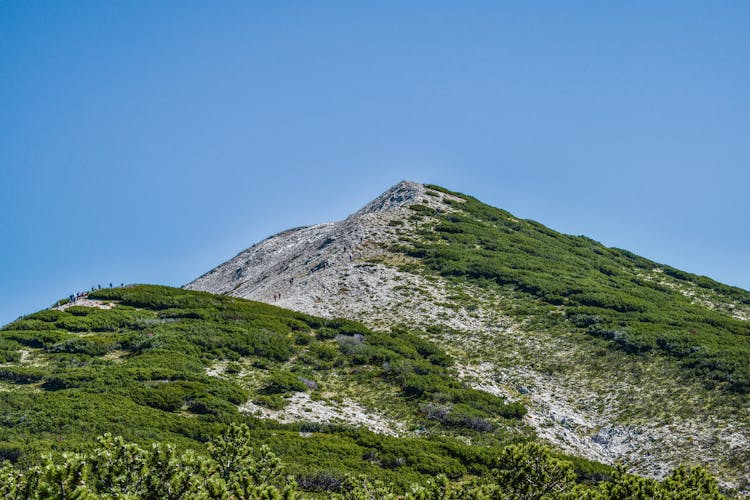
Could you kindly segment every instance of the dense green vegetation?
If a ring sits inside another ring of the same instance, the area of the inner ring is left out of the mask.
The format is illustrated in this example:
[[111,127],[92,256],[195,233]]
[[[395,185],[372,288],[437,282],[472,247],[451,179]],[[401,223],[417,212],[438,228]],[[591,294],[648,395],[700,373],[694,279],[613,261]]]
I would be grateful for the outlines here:
[[[562,311],[569,325],[591,335],[607,339],[630,353],[659,352],[677,359],[688,372],[742,394],[750,391],[750,323],[729,315],[735,306],[745,307],[750,304],[750,292],[720,284],[712,280],[660,265],[623,250],[606,247],[586,237],[563,235],[533,221],[516,219],[508,212],[488,206],[468,196],[450,192],[464,201],[451,203],[455,211],[440,214],[416,205],[415,215],[431,221],[420,224],[416,236],[408,239],[397,250],[417,258],[430,270],[450,279],[466,280],[534,298],[515,311],[509,311],[527,320],[533,317],[537,321],[558,321],[552,311]],[[447,191],[434,185],[429,187],[434,190]]]
[[[715,482],[701,470],[678,469],[665,484],[631,476],[617,469],[542,449],[520,422],[525,408],[457,382],[450,357],[422,335],[396,328],[389,332],[373,332],[357,322],[340,319],[327,320],[240,299],[156,286],[135,286],[97,291],[88,295],[112,308],[71,306],[64,310],[48,309],[16,321],[0,329],[0,346],[4,361],[0,365],[0,463],[0,491],[10,498],[280,498],[307,494],[353,498],[394,498],[407,492],[408,498],[616,498],[623,488],[642,492],[632,498],[686,498],[673,492],[716,492]],[[269,408],[284,408],[293,393],[305,392],[317,400],[348,387],[360,392],[371,386],[391,399],[383,400],[404,414],[412,437],[388,436],[345,425],[308,422],[282,424],[241,413],[237,408],[248,400]]]
[[[232,424],[225,432],[207,444],[205,453],[179,452],[173,445],[156,442],[146,449],[109,434],[97,438],[92,451],[58,456],[44,455],[38,464],[23,470],[8,463],[0,464],[0,493],[4,498],[43,499],[93,498],[150,499],[223,499],[236,498],[259,499],[291,499],[317,495],[309,479],[292,477],[279,459],[266,445],[255,449],[251,431],[247,426]],[[678,468],[662,483],[615,471],[611,480],[594,485],[577,482],[574,470],[570,463],[552,456],[546,448],[535,444],[508,446],[492,458],[490,470],[483,476],[451,481],[443,474],[420,483],[412,484],[405,493],[401,487],[362,475],[347,475],[340,480],[330,477],[317,477],[315,486],[325,486],[325,497],[369,500],[402,498],[416,500],[443,499],[623,499],[723,499],[715,480],[700,468]],[[300,486],[314,491],[306,495],[300,494]]]
[[[88,296],[115,305],[109,309],[75,306],[62,310],[44,310],[6,325],[0,332],[0,346],[5,361],[0,366],[0,457],[28,467],[41,452],[88,451],[94,436],[109,432],[139,443],[168,440],[182,450],[203,450],[203,444],[233,422],[246,423],[256,444],[266,444],[290,464],[290,469],[307,488],[340,483],[347,473],[363,472],[373,479],[386,480],[402,486],[440,473],[454,479],[470,474],[483,474],[491,467],[491,457],[509,442],[528,439],[519,418],[525,413],[522,406],[461,385],[452,374],[450,358],[435,345],[408,331],[374,332],[355,322],[340,319],[326,320],[262,304],[229,297],[156,286],[137,286],[96,291]],[[402,438],[381,435],[348,426],[304,422],[285,425],[240,413],[238,406],[249,400],[266,407],[284,408],[293,392],[306,391],[314,398],[324,398],[331,379],[340,386],[391,388],[392,401],[405,415],[417,437]],[[581,479],[604,476],[609,468],[582,460],[573,461]],[[218,366],[221,373],[209,376],[209,370]],[[467,445],[466,441],[481,443],[486,447]]]

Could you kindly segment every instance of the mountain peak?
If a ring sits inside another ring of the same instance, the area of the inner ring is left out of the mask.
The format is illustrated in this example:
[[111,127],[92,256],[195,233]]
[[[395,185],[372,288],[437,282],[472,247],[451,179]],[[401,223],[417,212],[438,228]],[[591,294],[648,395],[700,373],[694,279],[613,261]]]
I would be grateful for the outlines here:
[[[400,181],[345,220],[285,231],[249,248],[189,284],[185,288],[229,295],[265,302],[317,316],[356,319],[383,331],[396,324],[431,330],[460,358],[455,365],[466,383],[482,390],[528,402],[528,422],[539,435],[565,451],[608,464],[622,459],[638,461],[636,471],[660,478],[679,461],[700,462],[704,455],[728,465],[727,448],[734,454],[748,453],[750,425],[735,420],[740,408],[735,402],[747,397],[750,375],[746,364],[737,363],[750,349],[745,339],[750,332],[750,295],[581,238],[564,235],[468,197],[415,182]],[[741,396],[724,396],[725,385],[710,389],[676,375],[695,366],[703,367],[724,384],[732,384]],[[677,415],[695,415],[676,428],[652,420],[649,399],[671,394],[664,404]],[[748,480],[750,471],[740,466],[724,477],[731,481]],[[711,403],[711,416],[691,402],[722,400],[722,404]],[[650,352],[649,356],[634,358],[617,353],[620,346],[629,353]],[[715,338],[732,346],[721,351],[712,347]],[[631,396],[637,393],[643,403],[639,408]],[[601,349],[601,342],[612,342],[612,349]],[[670,346],[689,346],[679,352]]]
[[389,189],[359,210],[352,216],[358,216],[371,213],[376,213],[388,211],[405,206],[411,205],[417,202],[420,197],[425,194],[425,185],[415,182],[403,180]]

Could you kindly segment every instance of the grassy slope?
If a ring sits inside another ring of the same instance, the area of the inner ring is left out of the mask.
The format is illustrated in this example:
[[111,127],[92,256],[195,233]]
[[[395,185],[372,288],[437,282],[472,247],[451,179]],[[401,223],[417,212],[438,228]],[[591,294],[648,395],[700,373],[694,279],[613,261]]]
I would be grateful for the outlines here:
[[[259,303],[234,298],[156,286],[137,286],[97,291],[88,297],[116,303],[113,309],[72,306],[64,311],[45,310],[11,323],[0,330],[0,420],[0,457],[25,463],[41,451],[86,449],[94,436],[110,431],[137,442],[172,441],[183,447],[197,447],[234,420],[249,423],[258,442],[268,442],[298,474],[310,476],[363,472],[403,484],[442,472],[454,477],[485,471],[500,448],[509,442],[528,439],[529,433],[519,421],[524,407],[461,385],[452,375],[450,359],[436,346],[407,331],[371,332],[359,323],[343,320],[325,320]],[[292,391],[308,391],[314,399],[336,398],[338,393],[374,385],[390,390],[389,395],[365,403],[385,406],[404,417],[410,429],[425,437],[396,438],[340,426],[302,423],[283,425],[242,415],[236,408],[249,398],[261,406],[282,407]],[[603,472],[606,468],[579,460],[579,471]],[[302,377],[318,385],[313,390],[302,382]],[[220,372],[210,377],[206,371],[219,367]],[[465,445],[467,439],[484,447]]]
[[[420,206],[413,207],[418,215],[433,222],[422,225],[416,237],[407,240],[407,244],[396,249],[419,259],[427,269],[457,282],[470,282],[494,290],[509,291],[524,299],[514,313],[528,321],[530,317],[540,324],[559,322],[559,314],[549,315],[550,310],[564,313],[564,321],[570,328],[607,340],[632,354],[657,353],[677,360],[686,372],[706,382],[740,394],[750,392],[750,322],[736,317],[750,312],[750,292],[654,263],[624,250],[606,247],[586,237],[563,235],[533,221],[517,219],[508,212],[488,206],[469,196],[452,193],[466,201],[452,204],[456,212],[442,214],[428,213]],[[434,190],[446,191],[433,185]]]

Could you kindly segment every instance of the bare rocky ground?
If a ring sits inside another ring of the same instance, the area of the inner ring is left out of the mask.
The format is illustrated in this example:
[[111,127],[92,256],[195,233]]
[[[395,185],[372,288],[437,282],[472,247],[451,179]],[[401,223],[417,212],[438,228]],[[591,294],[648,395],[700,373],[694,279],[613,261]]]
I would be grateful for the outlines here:
[[312,400],[309,394],[302,392],[294,394],[283,410],[273,410],[254,404],[251,400],[241,406],[241,410],[259,417],[273,419],[283,423],[307,421],[330,424],[345,424],[365,427],[377,433],[388,435],[397,436],[405,434],[405,425],[401,422],[390,419],[373,409],[364,406],[355,401],[349,399],[333,404],[329,402]]
[[54,307],[51,309],[64,310],[73,306],[89,307],[93,307],[103,309],[110,309],[115,306],[113,302],[107,302],[96,299],[90,299],[84,295],[83,297],[79,297],[75,302],[68,302],[64,304]]
[[[502,312],[502,297],[487,296],[486,291],[467,286],[460,289],[442,279],[400,269],[409,259],[387,249],[416,228],[409,205],[420,204],[438,211],[452,211],[445,198],[459,199],[416,183],[401,182],[344,221],[288,230],[258,243],[189,284],[185,288],[233,295],[325,317],[345,317],[358,320],[376,329],[398,324],[422,328],[437,324],[447,333],[433,337],[457,359],[459,375],[477,388],[525,402],[529,410],[526,421],[543,438],[559,449],[610,464],[623,461],[636,473],[659,478],[680,463],[704,463],[729,486],[749,481],[750,467],[730,465],[750,454],[750,405],[744,405],[739,416],[724,407],[721,394],[714,400],[695,399],[696,392],[668,363],[655,359],[620,373],[603,360],[597,368],[596,353],[587,351],[585,344],[573,338],[536,331],[513,321]],[[333,412],[329,409],[300,399],[278,413],[249,406],[245,409],[284,421],[304,419],[324,422],[354,414],[369,414],[351,400],[352,410]],[[379,432],[400,433],[398,425],[388,419],[351,417],[351,421]],[[451,297],[457,293],[472,297],[472,307],[457,306]],[[554,362],[562,368],[550,375],[549,364]],[[746,311],[731,310],[734,316],[746,315]]]

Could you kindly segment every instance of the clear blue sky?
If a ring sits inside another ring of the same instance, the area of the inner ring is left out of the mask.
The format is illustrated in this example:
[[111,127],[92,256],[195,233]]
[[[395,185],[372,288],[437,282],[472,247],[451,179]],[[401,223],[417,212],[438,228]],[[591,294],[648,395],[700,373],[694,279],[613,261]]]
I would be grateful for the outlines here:
[[97,283],[141,282],[182,285],[262,238],[286,228],[343,218],[402,178],[437,183],[568,233],[579,234],[750,290],[750,2],[738,1],[524,2],[145,2],[1,2],[0,12],[0,324]]

